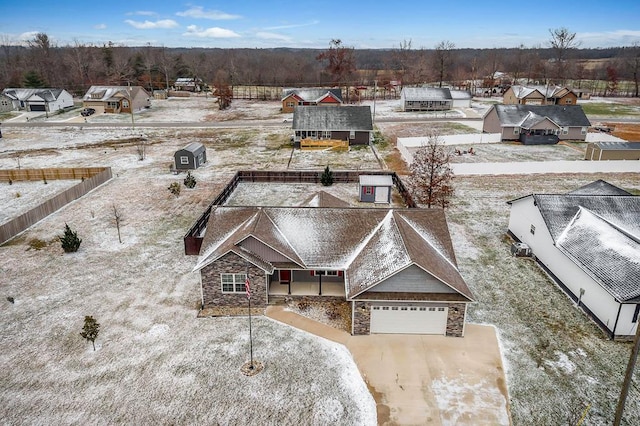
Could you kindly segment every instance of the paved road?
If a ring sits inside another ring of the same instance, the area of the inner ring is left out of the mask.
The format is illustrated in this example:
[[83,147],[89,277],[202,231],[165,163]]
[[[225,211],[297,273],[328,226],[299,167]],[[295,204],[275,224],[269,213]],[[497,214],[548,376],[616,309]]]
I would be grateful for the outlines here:
[[455,175],[462,176],[467,175],[503,175],[534,174],[563,173],[616,173],[633,172],[640,173],[640,161],[546,161],[542,162],[516,162],[494,163],[456,163],[451,165]]

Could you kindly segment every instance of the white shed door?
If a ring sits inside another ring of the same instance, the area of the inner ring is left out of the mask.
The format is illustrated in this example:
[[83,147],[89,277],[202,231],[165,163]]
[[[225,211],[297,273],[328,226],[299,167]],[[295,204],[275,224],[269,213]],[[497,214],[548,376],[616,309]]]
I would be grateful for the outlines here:
[[409,334],[438,334],[442,335],[446,334],[447,312],[447,307],[403,306],[395,306],[375,305],[371,307],[370,326],[370,333]]
[[388,201],[389,187],[381,186],[375,188],[375,203],[388,203]]

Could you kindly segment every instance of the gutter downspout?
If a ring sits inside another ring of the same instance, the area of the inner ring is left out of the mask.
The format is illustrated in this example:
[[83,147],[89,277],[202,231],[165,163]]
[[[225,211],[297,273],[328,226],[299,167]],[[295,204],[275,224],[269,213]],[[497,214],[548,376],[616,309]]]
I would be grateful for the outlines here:
[[616,318],[613,329],[613,334],[612,332],[611,340],[614,340],[615,338],[615,332],[617,327],[618,319],[619,321],[619,316],[621,311],[622,303],[619,303],[619,306]]

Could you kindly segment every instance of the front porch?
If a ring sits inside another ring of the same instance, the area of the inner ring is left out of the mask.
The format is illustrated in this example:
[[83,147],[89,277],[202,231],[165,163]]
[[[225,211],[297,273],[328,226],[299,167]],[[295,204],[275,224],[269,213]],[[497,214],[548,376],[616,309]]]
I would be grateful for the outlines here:
[[345,297],[345,292],[344,283],[328,282],[322,282],[322,284],[315,282],[298,282],[282,283],[277,280],[269,282],[268,296],[282,296],[286,295],[301,296],[324,296]]
[[268,296],[317,296],[346,297],[344,279],[341,272],[329,271],[287,270],[277,270],[269,277],[268,290]]

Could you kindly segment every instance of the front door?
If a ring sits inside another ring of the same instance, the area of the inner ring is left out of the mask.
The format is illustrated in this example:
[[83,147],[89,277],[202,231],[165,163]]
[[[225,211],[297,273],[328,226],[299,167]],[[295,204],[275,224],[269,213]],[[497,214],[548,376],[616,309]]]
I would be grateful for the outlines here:
[[291,279],[291,271],[289,270],[279,270],[279,280],[281,284],[286,284],[290,283]]

